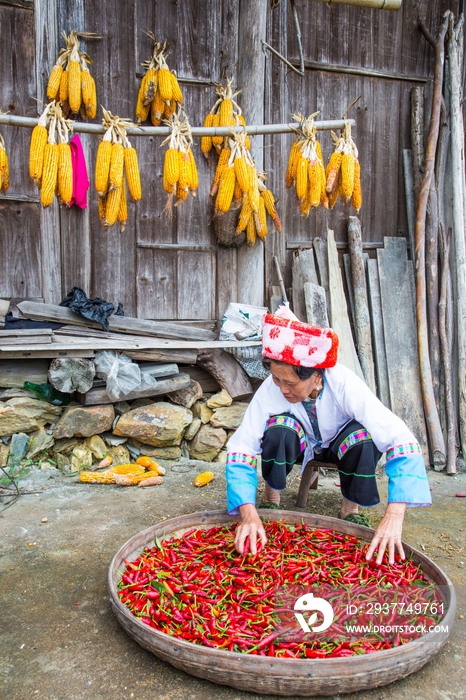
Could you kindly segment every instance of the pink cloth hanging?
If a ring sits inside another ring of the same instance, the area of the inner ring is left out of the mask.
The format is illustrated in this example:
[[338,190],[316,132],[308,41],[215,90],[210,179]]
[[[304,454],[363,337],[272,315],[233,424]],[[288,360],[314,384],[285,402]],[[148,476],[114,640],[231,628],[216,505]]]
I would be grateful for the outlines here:
[[87,208],[87,191],[90,185],[88,177],[86,162],[80,138],[77,133],[70,142],[73,172],[73,194],[70,202],[70,206],[75,205],[83,209]]

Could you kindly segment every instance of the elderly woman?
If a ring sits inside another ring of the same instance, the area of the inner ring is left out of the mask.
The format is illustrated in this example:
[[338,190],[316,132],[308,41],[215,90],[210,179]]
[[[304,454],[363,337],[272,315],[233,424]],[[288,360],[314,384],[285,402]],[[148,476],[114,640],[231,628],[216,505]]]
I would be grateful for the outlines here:
[[303,468],[310,459],[336,464],[339,471],[342,497],[341,518],[358,511],[358,506],[373,506],[380,502],[374,471],[381,455],[386,452],[386,472],[389,479],[387,509],[377,528],[367,553],[369,560],[377,549],[377,563],[381,562],[387,547],[390,563],[394,561],[395,547],[403,559],[404,555],[401,540],[405,508],[431,505],[431,496],[420,446],[404,422],[383,405],[358,376],[337,362],[338,338],[331,329],[323,329],[278,315],[267,314],[265,318],[263,332],[263,355],[270,363],[271,376],[262,384],[249,405],[241,425],[228,443],[227,468],[227,496],[229,514],[241,514],[241,523],[237,530],[235,546],[242,553],[245,539],[249,535],[252,554],[256,552],[257,537],[266,544],[265,531],[255,506],[257,483],[257,456],[261,454],[262,474],[266,483],[263,495],[264,504],[280,505],[280,492],[286,488],[286,477],[299,457],[303,454]]

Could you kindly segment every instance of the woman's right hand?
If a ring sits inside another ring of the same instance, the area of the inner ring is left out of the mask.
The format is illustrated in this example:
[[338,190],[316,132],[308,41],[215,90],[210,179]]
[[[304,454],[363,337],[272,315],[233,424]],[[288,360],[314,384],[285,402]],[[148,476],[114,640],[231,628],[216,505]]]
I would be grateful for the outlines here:
[[246,537],[249,537],[251,554],[255,555],[257,552],[257,539],[259,538],[263,546],[265,546],[267,539],[262,522],[254,505],[252,504],[246,504],[239,507],[242,520],[236,531],[235,542],[235,548],[239,554],[243,554]]

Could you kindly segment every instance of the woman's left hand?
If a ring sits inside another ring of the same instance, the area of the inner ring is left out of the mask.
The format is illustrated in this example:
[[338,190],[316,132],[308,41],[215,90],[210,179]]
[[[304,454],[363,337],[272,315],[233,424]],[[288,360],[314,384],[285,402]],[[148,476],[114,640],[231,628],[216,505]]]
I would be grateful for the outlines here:
[[366,555],[366,560],[371,560],[374,553],[377,549],[377,564],[381,564],[386,549],[388,546],[389,563],[393,565],[395,558],[395,546],[403,560],[405,557],[401,539],[402,535],[402,528],[405,510],[406,510],[406,503],[389,503],[385,513],[377,528]]

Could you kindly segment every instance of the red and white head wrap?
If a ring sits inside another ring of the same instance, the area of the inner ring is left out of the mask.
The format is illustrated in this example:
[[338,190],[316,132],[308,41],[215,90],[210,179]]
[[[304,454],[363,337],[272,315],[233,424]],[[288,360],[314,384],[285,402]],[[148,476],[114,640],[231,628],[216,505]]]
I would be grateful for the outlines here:
[[266,314],[263,321],[262,352],[263,356],[273,360],[284,362],[291,365],[324,369],[333,367],[337,363],[339,340],[337,335],[331,328],[324,328],[301,322],[290,312],[280,316],[280,309],[278,314]]

